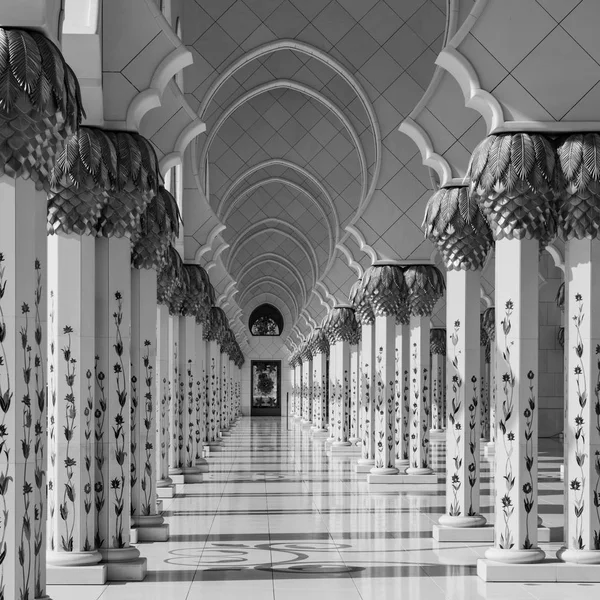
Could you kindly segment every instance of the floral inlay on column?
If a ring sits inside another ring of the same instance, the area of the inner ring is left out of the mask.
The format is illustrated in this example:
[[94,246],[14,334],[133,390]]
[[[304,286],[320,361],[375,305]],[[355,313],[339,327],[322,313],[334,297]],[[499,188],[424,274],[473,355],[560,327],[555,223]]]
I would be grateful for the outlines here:
[[433,473],[429,462],[429,428],[430,398],[428,393],[430,382],[429,363],[430,325],[431,315],[435,305],[445,292],[445,282],[439,270],[434,265],[412,265],[405,268],[404,277],[408,291],[407,299],[410,310],[411,369],[411,398],[413,413],[411,425],[411,466],[406,470],[407,474],[422,475]]
[[407,290],[402,267],[395,263],[382,261],[376,263],[364,272],[362,283],[362,292],[367,299],[374,315],[375,338],[374,389],[375,434],[375,464],[370,473],[376,475],[397,475],[396,455],[396,320],[407,315]]
[[[53,163],[64,147],[66,139],[75,133],[84,115],[78,79],[64,60],[60,51],[43,33],[16,28],[0,28],[0,77],[3,83],[1,98],[0,174],[4,176],[0,232],[3,250],[10,248],[10,254],[0,253],[0,591],[0,597],[21,600],[44,597],[46,560],[45,536],[46,516],[46,394],[44,370],[46,366],[41,348],[47,336],[41,287],[47,273],[42,274],[41,264],[46,264],[44,254],[36,255],[45,218],[43,203],[40,211],[34,188],[41,190],[48,181]],[[33,316],[29,309],[34,304]],[[25,297],[16,297],[26,291]]]
[[600,274],[600,157],[600,133],[576,133],[560,140],[557,151],[561,185],[558,196],[558,212],[560,233],[565,240],[565,282],[558,291],[557,302],[564,309],[566,317],[562,336],[565,349],[565,480],[567,484],[565,503],[565,546],[556,554],[562,561],[582,565],[592,565],[595,570],[600,562],[600,318],[597,294]]
[[533,563],[544,559],[544,553],[537,545],[538,504],[537,499],[537,413],[536,409],[539,324],[539,288],[531,283],[539,277],[539,250],[552,241],[556,234],[556,155],[553,143],[542,135],[531,133],[500,133],[489,136],[479,144],[473,153],[468,172],[470,194],[486,218],[495,240],[495,310],[497,346],[496,399],[497,441],[496,445],[495,478],[499,486],[496,501],[495,546],[486,552],[487,559],[510,563]]

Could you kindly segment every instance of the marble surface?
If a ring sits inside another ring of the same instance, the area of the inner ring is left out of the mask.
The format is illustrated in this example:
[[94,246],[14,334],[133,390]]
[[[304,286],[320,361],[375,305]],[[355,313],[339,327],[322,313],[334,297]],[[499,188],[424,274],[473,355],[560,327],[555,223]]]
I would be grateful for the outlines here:
[[[444,510],[443,483],[407,486],[398,493],[369,493],[365,475],[353,473],[351,457],[328,457],[322,440],[315,440],[296,423],[269,417],[240,420],[224,443],[222,451],[209,457],[210,470],[202,483],[183,485],[185,495],[163,500],[165,521],[170,524],[171,537],[168,542],[138,544],[139,551],[148,559],[148,576],[143,583],[113,583],[105,586],[48,586],[48,593],[53,600],[147,600],[162,599],[182,600],[204,598],[259,600],[395,600],[405,598],[413,600],[468,600],[474,598],[549,600],[598,598],[600,584],[545,584],[485,583],[476,576],[476,564],[488,545],[472,543],[437,543],[431,538],[432,527]],[[547,527],[557,528],[563,525],[562,505],[563,485],[559,480],[562,449],[557,442],[540,440],[540,512]],[[492,522],[491,506],[493,499],[490,478],[491,459],[483,458],[482,512]],[[432,442],[432,467],[441,472],[445,455],[443,440]],[[550,556],[560,545],[559,541],[541,545]]]

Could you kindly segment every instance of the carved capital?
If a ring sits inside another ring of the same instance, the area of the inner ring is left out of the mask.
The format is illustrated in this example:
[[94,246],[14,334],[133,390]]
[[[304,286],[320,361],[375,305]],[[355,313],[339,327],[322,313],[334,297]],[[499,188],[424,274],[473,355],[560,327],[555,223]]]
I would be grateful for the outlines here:
[[432,328],[430,331],[430,353],[445,356],[446,354],[446,328]]
[[53,164],[63,147],[65,140],[76,132],[85,114],[82,104],[78,79],[65,61],[59,49],[41,33],[30,30],[0,28],[0,78],[2,82],[0,94],[0,175],[33,180],[39,190],[47,186]]
[[561,188],[558,202],[559,224],[561,234],[567,239],[573,239],[596,238],[600,237],[600,135],[596,133],[573,134],[559,144],[557,153],[561,179]]
[[82,127],[67,140],[63,149],[56,158],[49,181],[48,192],[47,217],[48,233],[73,233],[79,235],[93,234],[103,209],[116,189],[117,177],[117,150],[111,137],[102,129],[91,127]]
[[445,282],[442,274],[436,266],[428,264],[414,265],[407,266],[404,272],[404,276],[408,290],[408,301],[411,313],[417,316],[431,316],[434,307],[436,303],[443,295],[445,291]]
[[523,133],[504,133],[488,136],[474,150],[469,166],[470,190],[488,220],[495,239],[538,239],[542,247],[547,244],[556,236],[556,212],[555,201],[556,195],[555,174],[556,156],[551,142],[544,135]]
[[167,250],[164,261],[157,275],[157,303],[171,306],[171,299],[185,284],[184,280],[183,263],[179,254],[172,245]]
[[363,293],[369,301],[373,311],[376,316],[394,316],[405,311],[407,302],[407,288],[404,276],[404,271],[402,267],[394,264],[376,264],[368,268],[364,273],[362,283]]
[[374,313],[362,284],[362,278],[357,280],[350,290],[349,299],[355,310],[355,316],[359,324],[370,324],[374,323],[375,317]]
[[447,268],[459,270],[463,269],[474,270],[482,268],[493,243],[493,237],[488,224],[476,201],[469,192],[467,187],[459,187],[441,188],[432,195],[426,207],[423,225],[426,237],[438,247]]
[[161,185],[158,192],[141,216],[139,228],[132,239],[132,266],[139,269],[143,268],[147,269],[158,268],[165,259],[165,255],[169,247],[174,244],[179,234],[179,223],[180,219],[179,212],[175,198]]
[[332,344],[338,341],[346,341],[350,343],[355,343],[356,333],[358,326],[354,314],[354,309],[349,306],[335,306],[330,312],[330,317],[326,331],[329,342]]
[[158,162],[154,149],[148,140],[135,132],[110,131],[106,134],[111,138],[117,152],[117,180],[115,190],[111,192],[109,200],[104,206],[95,228],[95,234],[104,237],[122,237],[127,235],[134,236],[139,227],[140,217],[153,197],[157,194],[159,179]]
[[310,338],[310,349],[312,358],[319,354],[323,354],[327,355],[329,352],[329,343],[325,334],[322,328],[316,328],[313,332]]

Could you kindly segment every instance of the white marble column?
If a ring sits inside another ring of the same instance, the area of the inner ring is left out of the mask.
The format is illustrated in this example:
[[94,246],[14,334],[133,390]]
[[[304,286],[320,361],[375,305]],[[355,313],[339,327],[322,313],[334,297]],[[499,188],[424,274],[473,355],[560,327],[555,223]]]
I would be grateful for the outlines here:
[[236,368],[234,362],[230,355],[229,362],[229,375],[231,395],[231,399],[229,409],[229,415],[230,427],[234,425],[235,423],[237,412],[236,413],[237,402],[236,379],[235,372]]
[[227,407],[229,396],[229,389],[227,372],[228,368],[228,357],[223,347],[221,346],[219,359],[220,369],[220,392],[219,415],[219,429],[222,434],[228,431],[227,416]]
[[496,357],[495,326],[495,310],[493,306],[484,311],[483,316],[484,325],[489,342],[488,349],[489,354],[488,375],[489,417],[489,440],[486,445],[485,449],[486,453],[494,450],[496,438],[496,413],[497,409],[496,402],[496,391],[497,387],[496,378],[496,365],[497,361]]
[[432,432],[440,432],[444,430],[443,418],[444,410],[444,399],[446,384],[444,377],[445,347],[445,341],[446,331],[443,329],[431,329],[430,335],[431,375],[431,399],[432,411],[431,418],[432,424],[431,428]]
[[455,527],[482,527],[486,521],[480,514],[480,391],[479,383],[480,369],[480,319],[479,315],[481,270],[456,270],[448,269],[447,274],[446,314],[447,330],[446,354],[447,360],[448,421],[446,437],[446,512],[439,520],[440,525]]
[[219,423],[220,373],[220,350],[218,341],[209,334],[207,342],[207,363],[209,404],[208,435],[208,443],[211,447],[220,445],[221,441],[219,437]]
[[395,358],[396,354],[395,339],[395,314],[380,315],[376,313],[375,320],[375,388],[374,394],[375,414],[375,463],[370,473],[378,475],[396,475],[399,471],[395,464],[396,447],[395,434],[396,417],[395,410],[396,399],[395,394]]
[[565,448],[565,469],[566,497],[565,501],[566,543],[557,556],[567,563],[595,565],[600,564],[600,304],[600,239],[567,239],[565,279],[566,283],[565,308],[568,345],[566,349],[567,375]]
[[196,459],[196,383],[197,379],[196,350],[196,316],[184,316],[179,318],[179,338],[180,342],[179,355],[179,366],[180,378],[183,383],[180,403],[182,407],[181,414],[183,445],[180,459],[185,483],[196,483],[202,481],[201,470],[195,465]]
[[481,439],[485,441],[489,440],[489,420],[490,416],[489,389],[489,381],[488,364],[486,360],[488,342],[489,342],[486,331],[483,327],[483,313],[480,317],[481,328],[480,335],[480,351],[479,355],[480,367],[480,377],[479,381],[480,385],[480,431]]
[[411,405],[410,428],[411,441],[410,446],[410,466],[406,469],[407,474],[424,475],[432,473],[429,454],[429,418],[431,409],[430,400],[430,392],[431,378],[429,362],[430,327],[430,317],[411,313],[410,322],[410,401]]
[[356,339],[357,343],[351,344],[350,349],[350,412],[349,419],[350,425],[349,436],[349,440],[352,445],[358,445],[361,441],[359,427],[359,422],[360,414],[359,410],[360,402],[360,358],[359,349],[360,343]]
[[181,457],[183,447],[182,402],[181,404],[182,383],[180,371],[180,317],[176,315],[170,315],[168,332],[169,338],[169,354],[168,359],[170,396],[169,411],[169,477],[176,477],[183,475],[183,465]]
[[[106,579],[106,566],[99,566],[102,557],[96,546],[95,465],[97,454],[96,438],[98,423],[94,417],[95,315],[95,241],[93,236],[59,235],[48,236],[48,403],[49,407],[48,494],[49,513],[48,528],[48,568],[50,581],[61,581],[67,584],[76,582],[79,574],[63,567],[87,566],[86,575],[93,581],[103,583]],[[73,400],[69,403],[65,402],[66,397]]]
[[495,535],[495,547],[486,552],[486,557],[492,560],[513,563],[538,562],[544,558],[544,552],[537,547],[537,529],[538,397],[538,307],[539,301],[538,278],[539,242],[535,239],[501,239],[496,241],[495,277],[496,385],[497,414],[495,477],[497,481]]
[[157,306],[157,322],[156,326],[157,344],[157,356],[155,372],[156,421],[157,431],[156,436],[157,446],[156,458],[157,478],[156,485],[158,498],[169,498],[174,496],[174,485],[172,480],[169,476],[169,451],[170,441],[169,430],[171,395],[169,364],[169,357],[171,353],[171,347],[169,343],[169,323],[170,319],[168,306],[161,304]]
[[361,407],[363,430],[363,434],[361,450],[361,457],[358,461],[359,465],[366,467],[373,467],[375,463],[375,404],[374,393],[375,389],[374,378],[375,350],[375,337],[374,316],[371,311],[371,317],[362,317],[361,324],[361,344],[360,367],[361,397]]
[[336,364],[337,358],[337,343],[328,335],[329,343],[330,347],[329,362],[328,400],[328,416],[327,414],[329,436],[326,441],[332,444],[335,439],[336,403],[338,394]]
[[351,387],[350,381],[351,359],[350,343],[348,339],[341,339],[336,341],[334,345],[335,359],[335,384],[336,396],[334,404],[334,440],[332,445],[336,447],[350,446],[349,435],[349,418]]
[[409,383],[410,361],[410,328],[405,318],[399,315],[396,318],[395,345],[395,394],[396,398],[395,409],[395,422],[396,465],[400,470],[404,470],[410,465],[410,388]]
[[301,422],[303,426],[310,426],[311,422],[312,402],[312,367],[311,360],[309,357],[309,352],[306,347],[303,352],[301,369],[302,385],[302,402],[301,411],[302,417]]
[[195,328],[195,346],[196,356],[195,356],[197,371],[195,385],[195,424],[196,422],[194,449],[194,464],[203,472],[208,472],[208,463],[203,457],[204,446],[207,439],[207,392],[206,379],[207,355],[206,350],[207,346],[204,337],[204,326],[202,322],[197,321]]
[[130,545],[131,507],[130,473],[131,469],[130,444],[131,423],[130,352],[131,304],[131,272],[130,263],[131,243],[128,237],[96,238],[95,319],[96,376],[95,412],[97,433],[96,480],[96,543],[108,567],[108,580],[142,580],[146,573],[146,559],[140,557],[138,550]]
[[155,368],[157,360],[157,277],[155,269],[132,269],[131,276],[132,309],[131,322],[131,469],[130,473],[132,496],[131,502],[132,524],[136,529],[138,541],[167,541],[169,534],[169,528],[161,515],[157,514],[156,491],[157,474],[156,463],[157,444],[156,425],[156,404],[161,402],[156,396]]
[[321,351],[314,354],[312,359],[313,367],[314,413],[313,428],[314,436],[321,437],[326,434],[326,421],[327,417],[326,410],[326,392],[327,386],[326,367],[327,357],[324,346],[327,343],[323,335],[320,344],[321,344]]

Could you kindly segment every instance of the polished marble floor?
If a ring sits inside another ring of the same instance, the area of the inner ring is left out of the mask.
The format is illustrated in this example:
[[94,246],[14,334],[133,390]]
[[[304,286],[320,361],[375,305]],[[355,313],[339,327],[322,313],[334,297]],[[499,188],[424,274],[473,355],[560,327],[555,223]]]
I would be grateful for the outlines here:
[[[486,598],[520,600],[598,599],[600,584],[486,584],[476,576],[476,559],[484,554],[486,545],[433,542],[430,529],[444,511],[443,484],[408,486],[400,493],[374,495],[368,491],[365,477],[353,474],[349,458],[328,458],[322,442],[314,441],[297,423],[273,418],[243,418],[225,440],[223,450],[210,456],[210,472],[203,483],[184,486],[185,494],[164,502],[164,515],[172,530],[169,542],[142,544],[138,548],[148,559],[149,574],[144,582],[80,587],[49,586],[48,593],[53,600],[195,600],[200,598],[258,600],[422,600]],[[560,545],[563,485],[559,480],[562,447],[554,441],[540,441],[540,512],[546,526],[550,527],[557,541],[541,546],[552,556]],[[490,522],[492,496],[489,461],[484,458],[482,511]],[[444,459],[444,442],[432,442],[433,464],[441,473]]]

